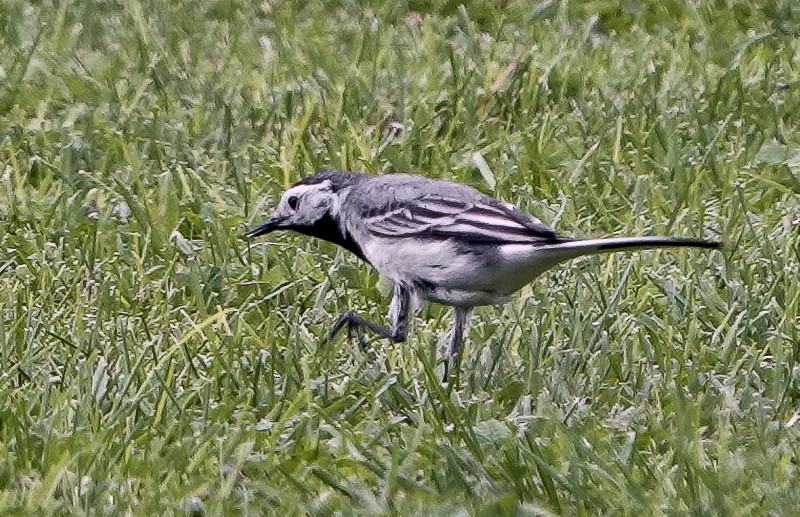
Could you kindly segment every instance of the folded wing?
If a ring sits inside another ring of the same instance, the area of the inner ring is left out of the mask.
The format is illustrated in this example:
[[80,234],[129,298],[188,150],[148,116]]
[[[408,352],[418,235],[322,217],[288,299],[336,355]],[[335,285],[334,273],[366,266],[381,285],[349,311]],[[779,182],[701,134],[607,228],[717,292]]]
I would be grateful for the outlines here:
[[453,239],[463,242],[504,244],[509,243],[549,243],[560,240],[554,231],[536,219],[512,205],[489,198],[464,200],[429,194],[387,206],[382,210],[377,210],[364,214],[363,222],[367,230],[375,236],[395,238],[407,237]]

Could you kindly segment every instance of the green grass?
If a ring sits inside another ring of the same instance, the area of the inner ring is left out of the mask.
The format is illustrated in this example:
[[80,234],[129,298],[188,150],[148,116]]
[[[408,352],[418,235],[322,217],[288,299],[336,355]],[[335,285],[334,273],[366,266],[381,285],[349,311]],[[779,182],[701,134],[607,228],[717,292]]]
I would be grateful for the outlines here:
[[[694,0],[687,2],[544,1],[392,2],[94,1],[24,2],[0,1],[0,418],[0,515],[172,514],[665,515],[792,515],[800,505],[800,225],[800,10],[793,1]],[[543,276],[508,305],[476,310],[457,386],[440,386],[440,351],[451,319],[447,307],[422,307],[407,344],[376,343],[372,360],[343,338],[324,344],[324,334],[338,313],[349,308],[384,321],[389,290],[368,267],[330,244],[279,234],[249,245],[239,233],[265,217],[286,186],[325,167],[370,172],[411,171],[461,181],[519,205],[566,234],[582,236],[670,234],[724,239],[724,254],[684,249],[586,259]],[[406,127],[398,136],[387,131],[392,120]],[[476,167],[475,152],[483,156],[489,170]]]

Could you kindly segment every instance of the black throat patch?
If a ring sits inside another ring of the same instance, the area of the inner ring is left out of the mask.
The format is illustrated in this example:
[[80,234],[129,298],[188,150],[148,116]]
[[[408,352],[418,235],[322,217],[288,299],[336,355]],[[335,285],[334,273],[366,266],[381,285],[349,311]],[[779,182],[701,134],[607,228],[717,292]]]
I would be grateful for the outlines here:
[[338,245],[351,252],[366,262],[368,262],[359,246],[346,231],[343,235],[341,227],[327,212],[324,217],[317,221],[311,226],[293,226],[286,228],[302,234],[321,239]]

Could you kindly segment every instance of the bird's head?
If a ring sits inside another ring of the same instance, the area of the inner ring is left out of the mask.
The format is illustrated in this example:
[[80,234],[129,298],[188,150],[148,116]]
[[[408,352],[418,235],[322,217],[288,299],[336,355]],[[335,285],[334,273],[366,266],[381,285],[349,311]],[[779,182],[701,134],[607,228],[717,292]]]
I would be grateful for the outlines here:
[[284,193],[270,218],[265,222],[245,234],[246,238],[251,238],[266,234],[276,230],[291,230],[324,238],[327,237],[318,234],[320,229],[329,229],[333,226],[339,227],[335,224],[338,214],[339,199],[343,189],[350,186],[367,176],[361,174],[333,171],[327,171],[299,181]]

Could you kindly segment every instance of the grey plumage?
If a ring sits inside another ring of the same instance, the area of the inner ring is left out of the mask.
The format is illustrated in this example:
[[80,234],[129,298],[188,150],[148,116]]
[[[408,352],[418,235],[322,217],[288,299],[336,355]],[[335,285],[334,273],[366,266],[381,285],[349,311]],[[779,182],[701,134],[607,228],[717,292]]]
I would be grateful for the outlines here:
[[416,297],[455,307],[455,324],[448,340],[445,365],[445,380],[451,363],[459,358],[466,323],[472,307],[507,302],[512,294],[557,264],[581,256],[615,251],[672,247],[722,248],[718,242],[670,237],[642,237],[580,240],[560,236],[540,221],[511,204],[491,198],[468,186],[406,174],[375,176],[347,172],[327,171],[302,180],[286,191],[270,219],[245,235],[250,238],[279,229],[293,230],[341,245],[372,265],[395,288],[390,311],[391,328],[383,327],[352,313],[342,314],[331,330],[332,336],[345,326],[357,333],[363,345],[360,328],[366,328],[383,337],[398,341],[406,340],[408,315]]

